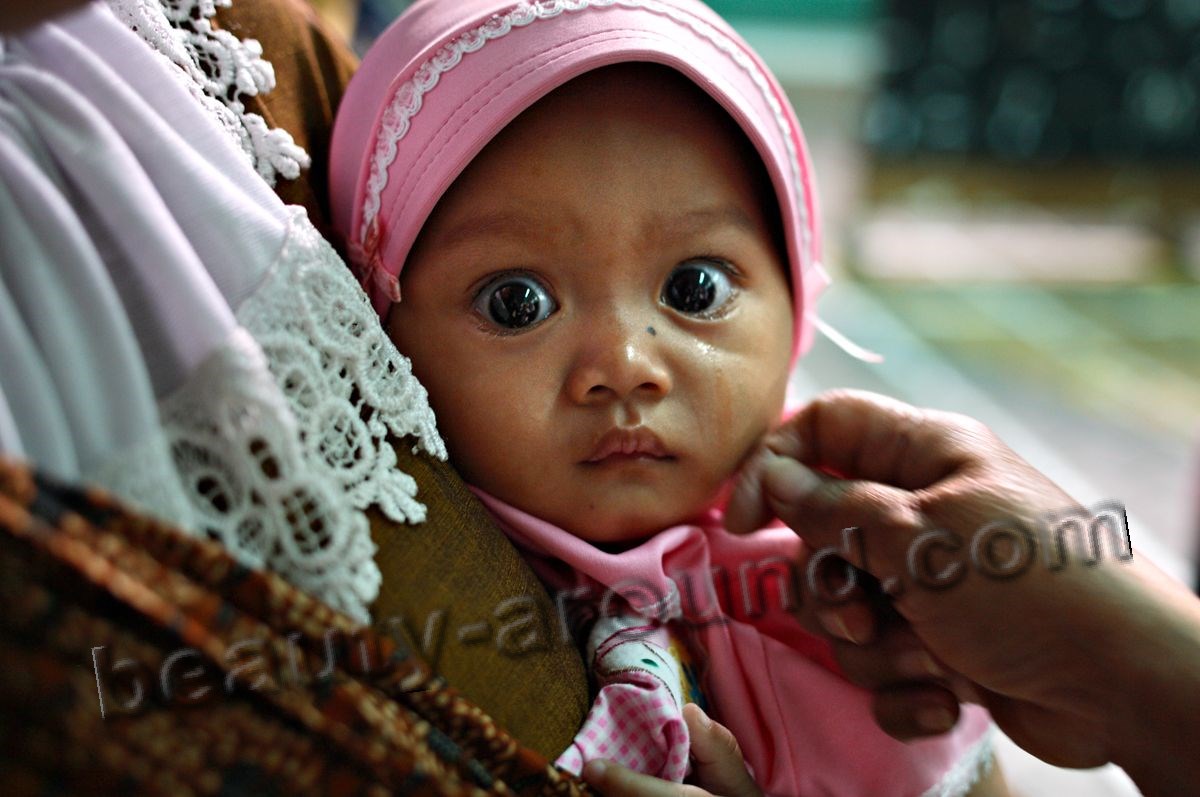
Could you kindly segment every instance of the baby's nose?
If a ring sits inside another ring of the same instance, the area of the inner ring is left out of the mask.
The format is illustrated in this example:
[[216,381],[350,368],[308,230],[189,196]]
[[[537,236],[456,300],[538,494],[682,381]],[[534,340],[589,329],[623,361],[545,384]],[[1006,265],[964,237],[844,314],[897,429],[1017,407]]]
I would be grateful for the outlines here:
[[644,324],[615,322],[592,326],[587,329],[568,379],[567,391],[570,398],[578,404],[594,404],[631,398],[660,399],[672,390],[672,379],[665,354],[665,345],[657,330]]

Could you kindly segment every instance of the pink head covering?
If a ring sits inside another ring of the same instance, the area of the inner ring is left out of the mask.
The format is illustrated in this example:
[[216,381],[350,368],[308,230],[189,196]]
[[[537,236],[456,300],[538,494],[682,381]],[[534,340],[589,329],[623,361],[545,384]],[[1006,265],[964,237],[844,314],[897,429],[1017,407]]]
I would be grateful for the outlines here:
[[542,97],[583,73],[622,62],[652,62],[676,69],[709,94],[736,120],[763,160],[781,207],[793,290],[795,325],[793,359],[806,350],[813,338],[813,302],[829,281],[820,263],[820,236],[810,163],[802,132],[782,89],[755,53],[719,16],[697,0],[443,0],[418,0],[375,42],[343,97],[333,135],[330,162],[334,225],[347,241],[351,262],[380,315],[399,297],[398,275],[417,236],[441,196],[473,158],[510,122]]

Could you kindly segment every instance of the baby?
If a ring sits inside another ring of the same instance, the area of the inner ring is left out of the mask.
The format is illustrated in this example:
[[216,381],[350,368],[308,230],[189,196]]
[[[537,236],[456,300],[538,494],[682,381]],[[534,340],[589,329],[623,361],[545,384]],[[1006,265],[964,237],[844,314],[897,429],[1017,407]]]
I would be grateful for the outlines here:
[[370,50],[339,111],[331,158],[333,212],[367,292],[429,393],[453,462],[549,587],[596,604],[586,648],[598,695],[583,729],[557,763],[575,773],[591,758],[614,759],[655,775],[681,781],[687,772],[688,739],[680,708],[694,699],[734,732],[760,786],[771,795],[966,795],[990,767],[986,714],[967,710],[955,731],[936,740],[901,745],[875,727],[868,695],[839,678],[825,643],[807,634],[792,615],[788,566],[801,548],[795,535],[780,527],[737,538],[722,529],[722,499],[739,465],[781,418],[790,369],[812,340],[813,302],[824,284],[810,170],[799,126],[775,79],[722,19],[695,0],[568,0],[515,4],[507,0],[418,0]]

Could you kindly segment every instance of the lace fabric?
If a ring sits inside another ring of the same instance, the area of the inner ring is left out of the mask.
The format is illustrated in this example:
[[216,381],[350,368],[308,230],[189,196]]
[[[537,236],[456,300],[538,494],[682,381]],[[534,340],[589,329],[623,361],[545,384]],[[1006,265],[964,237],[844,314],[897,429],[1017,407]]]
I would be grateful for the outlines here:
[[254,39],[241,40],[227,31],[214,29],[211,22],[218,8],[231,6],[233,0],[106,0],[116,17],[177,68],[173,73],[247,157],[260,176],[272,186],[278,177],[293,179],[311,165],[310,158],[286,130],[269,128],[262,116],[246,110],[241,98],[270,92],[275,86],[275,75],[271,63],[264,59],[261,45]]
[[[413,479],[397,469],[389,436],[416,438],[421,449],[442,459],[446,456],[425,391],[382,330],[367,299],[331,247],[309,223],[303,209],[295,208],[280,258],[257,290],[238,310],[239,328],[177,390],[160,403],[162,434],[112,458],[93,478],[113,492],[141,503],[148,510],[222,542],[244,565],[270,569],[305,591],[362,622],[369,619],[368,607],[377,595],[381,578],[364,508],[374,505],[394,521],[418,523],[426,516]],[[162,468],[165,458],[177,478],[147,477],[147,468]]]
[[334,250],[309,223],[302,208],[293,208],[288,237],[277,264],[257,291],[237,310],[238,319],[262,346],[272,370],[295,415],[311,457],[321,462],[356,508],[377,505],[386,516],[399,522],[422,522],[426,509],[414,499],[417,487],[411,477],[397,470],[395,454],[386,437],[416,437],[420,448],[443,460],[447,455],[424,389],[412,374],[410,362],[397,351],[385,332],[365,295]]
[[925,792],[921,797],[964,797],[985,777],[990,773],[995,764],[994,747],[995,729],[993,725],[984,734],[943,777],[941,781]]

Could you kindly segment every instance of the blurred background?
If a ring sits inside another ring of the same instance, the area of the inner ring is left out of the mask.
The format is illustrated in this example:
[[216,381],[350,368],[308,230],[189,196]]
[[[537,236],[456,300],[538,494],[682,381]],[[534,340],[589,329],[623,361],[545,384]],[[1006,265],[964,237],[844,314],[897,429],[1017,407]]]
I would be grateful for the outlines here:
[[[851,340],[886,357],[881,365],[864,364],[822,338],[801,365],[795,384],[804,394],[839,385],[877,390],[917,404],[964,412],[985,421],[1022,454],[1086,504],[1116,499],[1127,505],[1134,544],[1174,575],[1195,585],[1200,516],[1200,0],[709,0],[767,60],[792,98],[812,150],[826,223],[826,261],[836,281],[819,306],[822,317]],[[1021,794],[1136,794],[1118,772],[1079,775],[1051,770],[1006,749],[1002,757]],[[313,0],[361,51],[407,4],[402,0]]]

